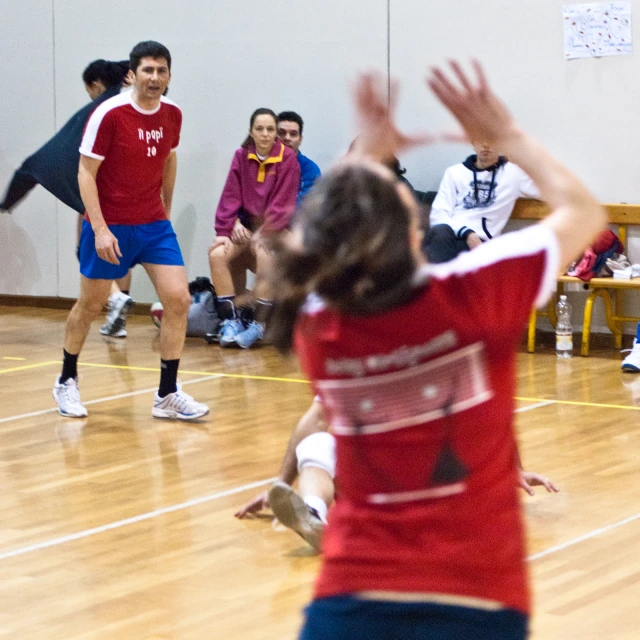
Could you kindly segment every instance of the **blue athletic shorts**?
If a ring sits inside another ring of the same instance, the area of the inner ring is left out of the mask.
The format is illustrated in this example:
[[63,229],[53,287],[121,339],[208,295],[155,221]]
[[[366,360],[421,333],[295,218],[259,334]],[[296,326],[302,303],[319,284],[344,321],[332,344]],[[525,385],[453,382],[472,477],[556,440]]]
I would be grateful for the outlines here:
[[138,225],[112,225],[108,228],[117,237],[122,255],[119,265],[114,265],[99,258],[95,248],[95,237],[92,227],[87,221],[83,220],[79,249],[80,272],[84,276],[91,279],[105,279],[112,280],[122,278],[133,265],[142,263],[183,266],[184,262],[178,242],[170,221],[164,220]]
[[362,600],[352,596],[338,596],[314,600],[305,610],[306,618],[298,640],[522,640],[528,637],[528,618],[523,613],[509,609],[492,611],[456,606],[427,603],[404,603]]

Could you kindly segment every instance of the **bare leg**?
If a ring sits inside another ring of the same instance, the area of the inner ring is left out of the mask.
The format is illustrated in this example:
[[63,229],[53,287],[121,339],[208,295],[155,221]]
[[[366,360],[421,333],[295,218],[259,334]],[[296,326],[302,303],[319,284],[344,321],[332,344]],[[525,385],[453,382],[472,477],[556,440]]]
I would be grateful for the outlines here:
[[216,246],[209,254],[209,260],[212,282],[216,290],[217,296],[231,296],[235,295],[236,291],[231,271],[231,263],[242,255],[241,254],[248,248],[248,244],[237,244],[233,243],[225,253],[225,246]]
[[143,264],[155,288],[164,309],[160,333],[160,355],[163,360],[174,360],[180,358],[184,344],[186,334],[187,316],[191,300],[189,293],[186,272],[184,266]]
[[80,295],[73,307],[68,317],[65,329],[64,349],[71,354],[78,354],[81,350],[93,320],[99,315],[108,298],[111,280],[91,279],[81,276],[81,288]]
[[328,508],[333,502],[334,498],[334,482],[330,475],[323,469],[317,467],[307,466],[300,471],[298,482],[299,486],[299,491],[305,502],[309,503],[309,498],[314,497],[320,497]]
[[256,261],[256,285],[254,290],[256,297],[267,299],[272,299],[272,293],[269,288],[267,278],[264,276],[271,271],[273,264],[274,258],[273,254],[265,249],[262,245],[258,245],[255,249]]
[[131,287],[132,273],[131,268],[124,277],[120,279],[115,281],[117,286],[120,291],[129,291]]
[[245,260],[243,260],[243,256],[241,256],[230,262],[230,270],[232,278],[234,290],[238,296],[245,293],[247,289],[246,286],[246,271]]

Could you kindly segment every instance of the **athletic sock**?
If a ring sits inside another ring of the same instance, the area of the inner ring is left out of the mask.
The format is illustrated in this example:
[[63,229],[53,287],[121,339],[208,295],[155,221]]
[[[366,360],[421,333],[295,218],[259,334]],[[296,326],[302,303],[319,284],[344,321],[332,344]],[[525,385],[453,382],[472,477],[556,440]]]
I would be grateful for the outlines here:
[[221,320],[236,319],[236,311],[234,303],[235,295],[230,295],[228,296],[218,296],[216,303],[216,310],[220,319]]
[[273,302],[270,300],[262,298],[256,298],[255,317],[255,321],[259,324],[264,328],[267,324],[272,311],[273,306]]
[[327,506],[324,500],[318,496],[311,495],[303,498],[306,505],[315,511],[322,522],[326,523],[327,510]]
[[75,379],[78,375],[77,370],[77,363],[79,354],[71,354],[63,349],[63,366],[59,381],[61,385],[67,380],[71,378]]
[[168,360],[161,359],[161,372],[160,383],[158,391],[158,396],[162,398],[177,391],[177,376],[180,359]]
[[130,290],[126,289],[128,290],[122,289],[121,292],[123,294],[129,296]]

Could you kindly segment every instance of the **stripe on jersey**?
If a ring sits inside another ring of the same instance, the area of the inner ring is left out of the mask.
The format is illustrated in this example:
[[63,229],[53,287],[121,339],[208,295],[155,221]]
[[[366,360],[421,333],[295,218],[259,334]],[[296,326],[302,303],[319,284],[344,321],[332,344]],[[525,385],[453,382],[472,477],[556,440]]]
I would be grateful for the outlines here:
[[79,151],[83,155],[104,161],[104,156],[93,153],[93,146],[95,143],[100,125],[106,114],[114,109],[131,103],[130,91],[113,97],[100,104],[91,115],[87,123]]
[[488,378],[484,344],[477,342],[431,361],[400,371],[357,379],[318,380],[316,384],[324,405],[330,411],[332,431],[337,435],[351,436],[383,433],[422,424],[464,411],[490,400],[494,396]]

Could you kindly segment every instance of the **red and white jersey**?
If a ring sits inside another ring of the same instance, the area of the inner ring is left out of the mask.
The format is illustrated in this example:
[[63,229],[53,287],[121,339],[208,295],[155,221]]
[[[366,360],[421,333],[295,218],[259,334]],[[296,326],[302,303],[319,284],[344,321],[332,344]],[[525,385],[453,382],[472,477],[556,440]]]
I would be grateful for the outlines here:
[[163,97],[156,109],[150,111],[140,108],[133,100],[131,92],[125,92],[107,100],[97,107],[88,120],[80,148],[80,154],[102,161],[97,174],[98,195],[103,216],[108,225],[121,224],[128,225],[149,223],[167,218],[161,198],[161,188],[165,162],[170,153],[178,147],[183,114],[176,104]]
[[316,597],[371,591],[422,593],[425,600],[436,594],[478,599],[488,606],[504,606],[527,612],[530,606],[525,563],[525,542],[517,492],[516,446],[513,428],[516,350],[533,305],[546,301],[555,287],[559,264],[558,242],[553,232],[543,225],[504,235],[446,264],[424,266],[417,274],[415,298],[402,306],[374,316],[358,317],[340,313],[317,299],[309,299],[296,327],[295,344],[302,366],[322,400],[337,443],[336,481],[340,497],[329,516],[329,524],[323,543],[324,563],[316,588]]

